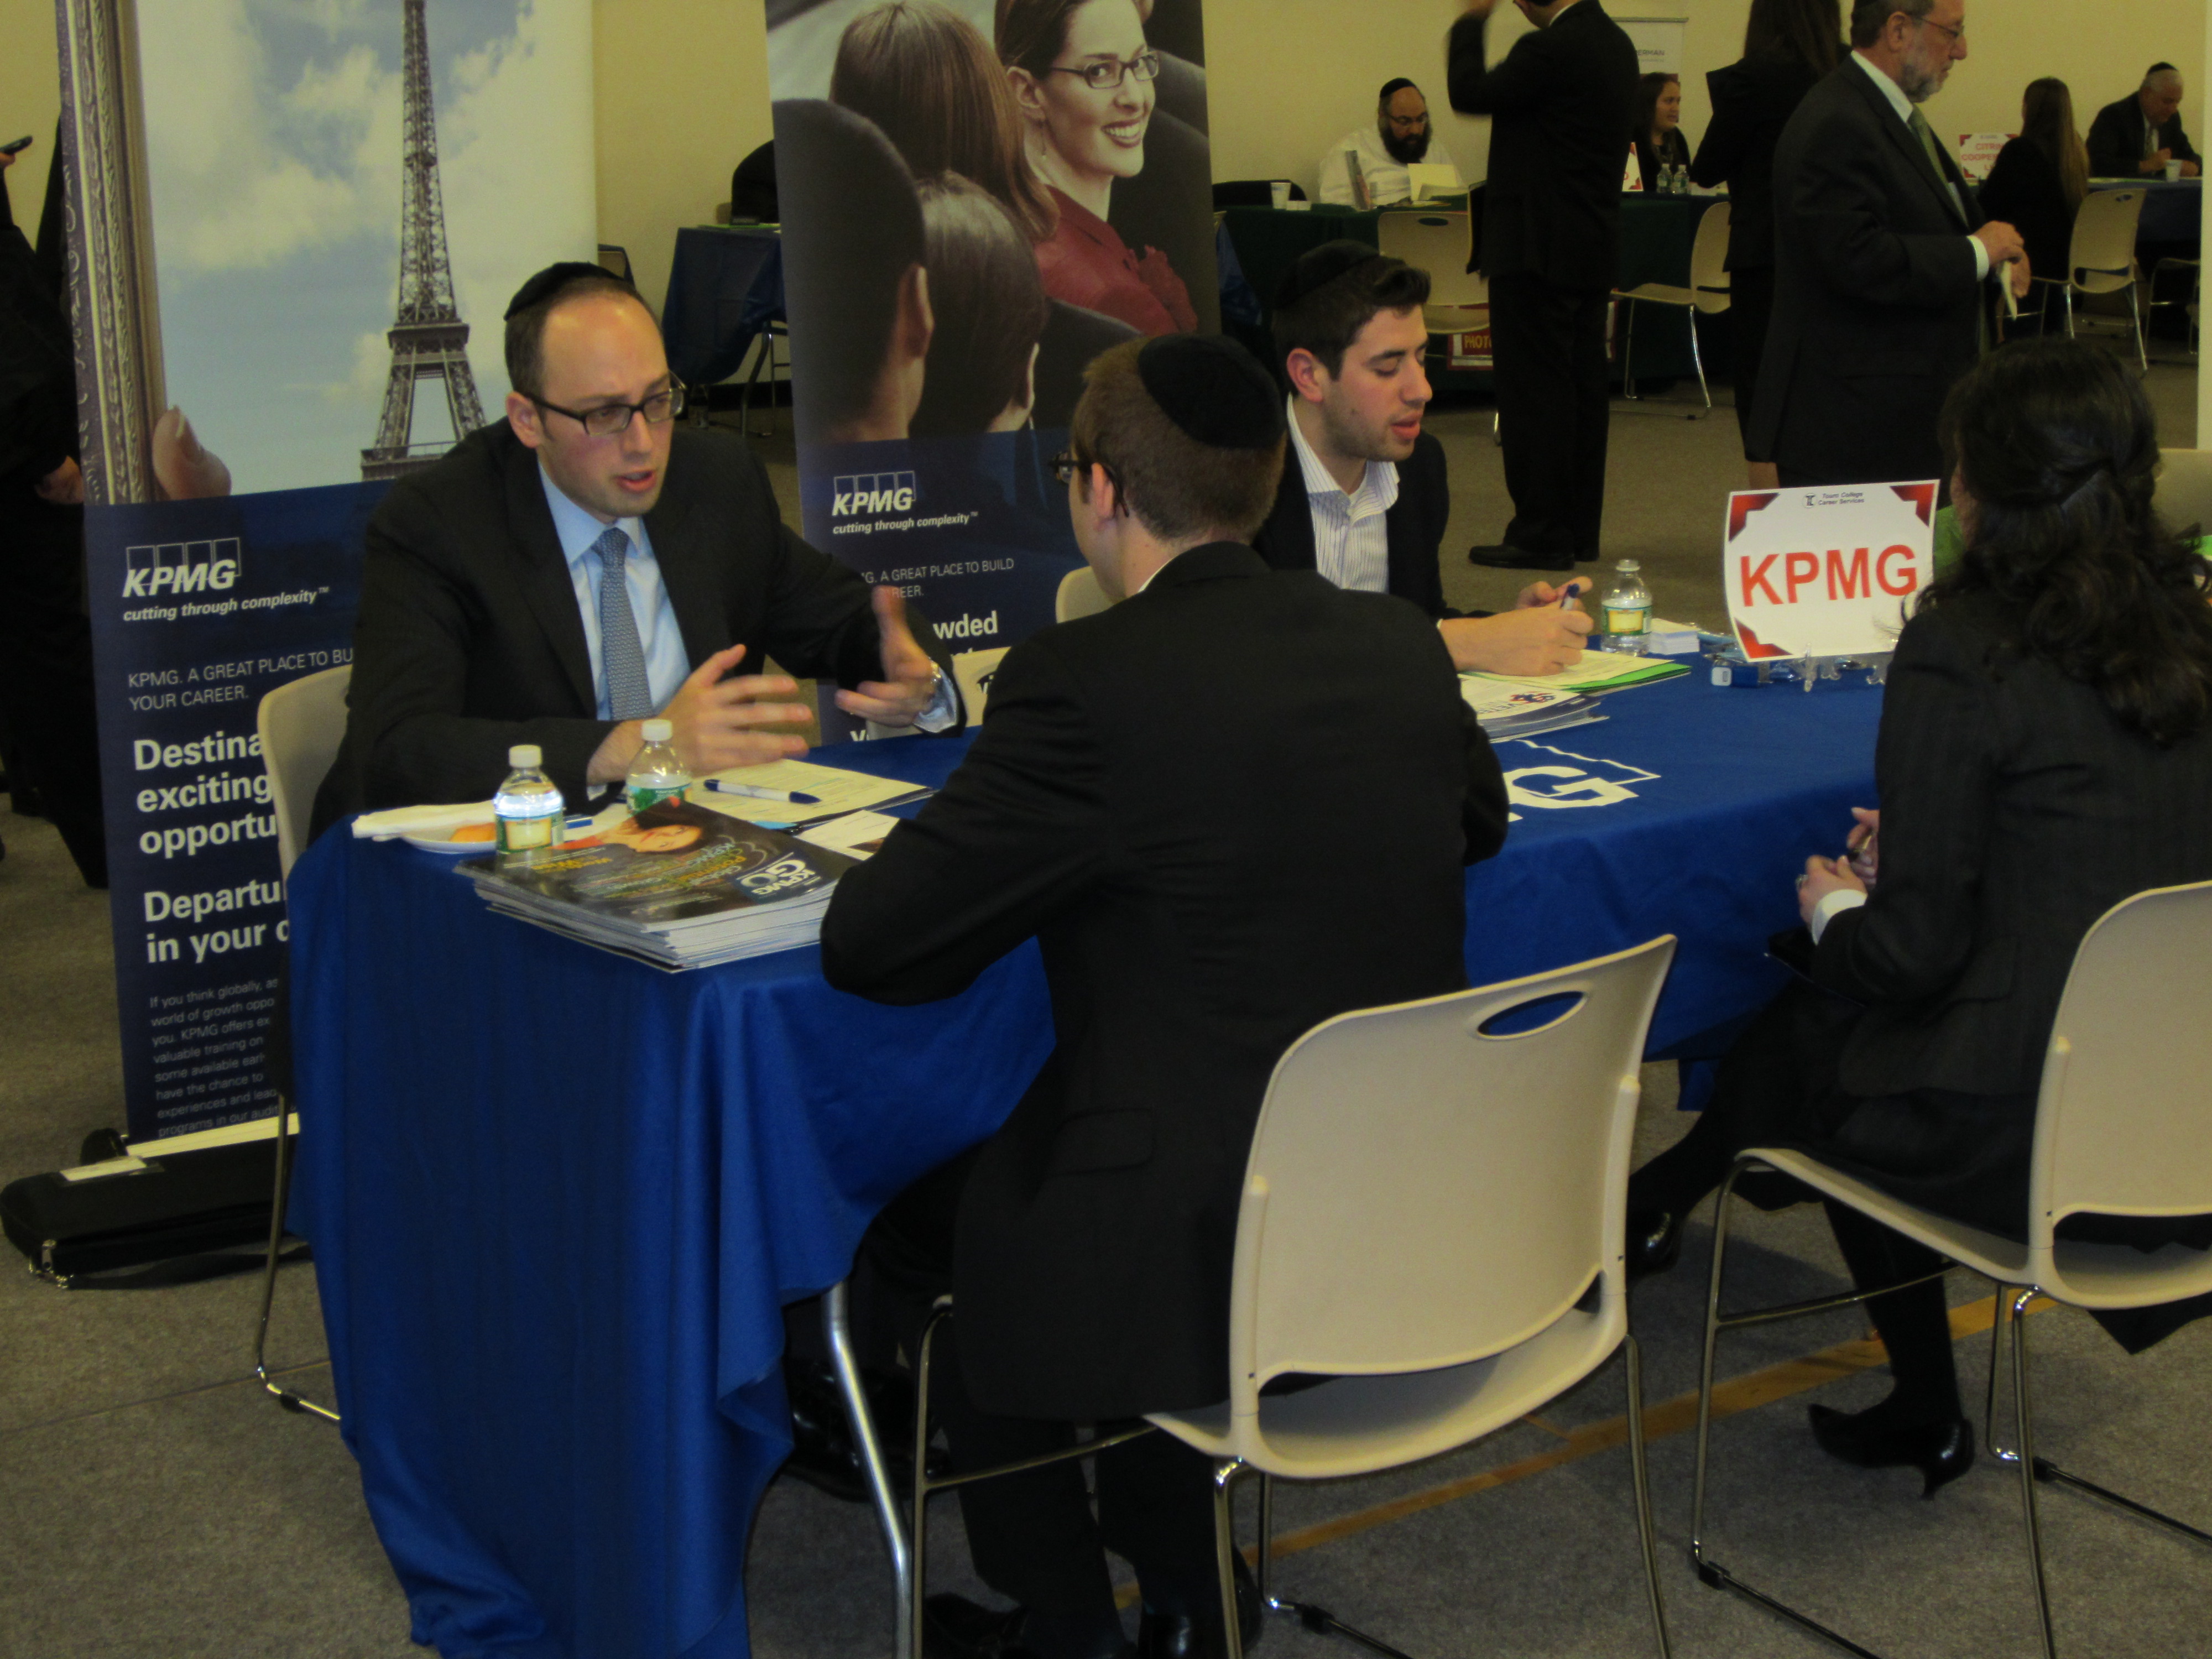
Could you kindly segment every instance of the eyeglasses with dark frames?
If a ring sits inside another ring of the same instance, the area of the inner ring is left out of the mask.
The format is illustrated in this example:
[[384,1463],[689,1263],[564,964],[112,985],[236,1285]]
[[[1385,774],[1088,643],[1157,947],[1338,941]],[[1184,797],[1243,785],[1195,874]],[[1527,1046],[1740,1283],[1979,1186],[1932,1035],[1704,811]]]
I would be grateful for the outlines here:
[[1147,48],[1126,62],[1110,58],[1096,59],[1074,67],[1051,65],[1047,72],[1079,76],[1094,90],[1115,90],[1121,87],[1126,78],[1133,77],[1141,82],[1154,81],[1160,70],[1161,60],[1158,53]]
[[1963,27],[1954,27],[1935,21],[1932,18],[1923,16],[1913,20],[1923,26],[1937,30],[1947,36],[1954,42],[1963,40],[1966,33]]
[[1097,465],[1104,474],[1107,481],[1115,491],[1118,509],[1122,491],[1117,475],[1109,465],[1078,456],[1071,447],[1054,456],[1048,464],[1054,477],[1063,486],[1069,484],[1079,475],[1086,474],[1092,465]]
[[687,390],[680,380],[672,380],[668,388],[636,404],[617,402],[599,405],[586,410],[574,410],[534,397],[530,399],[539,409],[566,416],[580,425],[587,436],[608,438],[627,431],[635,418],[641,415],[648,424],[665,424],[684,412]]

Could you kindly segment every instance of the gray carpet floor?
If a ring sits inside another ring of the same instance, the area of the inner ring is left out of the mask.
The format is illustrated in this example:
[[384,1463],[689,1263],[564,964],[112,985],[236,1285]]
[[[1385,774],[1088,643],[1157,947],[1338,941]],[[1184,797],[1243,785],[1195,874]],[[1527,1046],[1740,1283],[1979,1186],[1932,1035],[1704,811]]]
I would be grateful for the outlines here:
[[[10,1270],[0,1273],[0,1647],[7,1659],[368,1659],[411,1653],[407,1612],[362,1504],[357,1471],[333,1429],[277,1410],[248,1375],[257,1282],[250,1277],[160,1291],[63,1292]],[[1415,1655],[1597,1656],[1649,1653],[1626,1449],[1607,1429],[1625,1411],[1620,1365],[1610,1364],[1530,1420],[1449,1457],[1373,1479],[1281,1491],[1279,1584]],[[1848,1311],[1736,1334],[1721,1350],[1735,1413],[1717,1426],[1710,1538],[1721,1560],[1886,1654],[2024,1656],[2036,1650],[2014,1477],[1991,1460],[1927,1504],[1911,1473],[1855,1471],[1820,1457],[1804,1429],[1804,1403],[1869,1404],[1887,1385],[1861,1319]],[[122,1117],[106,902],[82,888],[48,825],[0,812],[0,1182],[73,1162],[82,1136]],[[2041,1449],[2151,1503],[2212,1527],[2212,1450],[2198,1412],[2212,1378],[2212,1322],[2130,1360],[2081,1316],[2059,1310],[2033,1319]],[[2212,1554],[2076,1496],[2045,1490],[2045,1530],[2061,1646],[2113,1659],[2212,1654]],[[1673,404],[1616,405],[1606,551],[1643,562],[1662,615],[1714,624],[1722,495],[1741,478],[1731,416],[1687,421],[1679,387]],[[761,1510],[748,1572],[755,1647],[767,1659],[886,1655],[891,1636],[889,1577],[867,1513],[779,1481]],[[1638,1291],[1664,1576],[1677,1654],[1789,1657],[1821,1650],[1764,1613],[1697,1585],[1686,1564],[1692,1445],[1680,1401],[1694,1389],[1706,1235],[1693,1230],[1681,1268]],[[1456,492],[1444,577],[1455,604],[1509,603],[1514,580],[1459,562],[1465,544],[1493,538],[1507,510],[1486,406],[1439,409]],[[1804,1297],[1838,1285],[1841,1270],[1817,1212],[1804,1208],[1744,1224],[1733,1279],[1747,1299]],[[283,1273],[271,1359],[311,1398],[331,1398],[311,1267]],[[2194,368],[2166,363],[2149,376],[2170,445],[2194,442]],[[1680,1131],[1670,1067],[1649,1067],[1639,1141],[1647,1156]],[[934,1585],[978,1595],[949,1503],[933,1516]],[[1278,1622],[1263,1650],[1279,1658],[1358,1651]],[[1958,1355],[1971,1400],[1986,1372],[1987,1337],[1963,1336]],[[787,436],[762,443],[789,511],[793,482]],[[1961,1276],[1952,1287],[1964,1323],[1988,1312],[1980,1288]]]

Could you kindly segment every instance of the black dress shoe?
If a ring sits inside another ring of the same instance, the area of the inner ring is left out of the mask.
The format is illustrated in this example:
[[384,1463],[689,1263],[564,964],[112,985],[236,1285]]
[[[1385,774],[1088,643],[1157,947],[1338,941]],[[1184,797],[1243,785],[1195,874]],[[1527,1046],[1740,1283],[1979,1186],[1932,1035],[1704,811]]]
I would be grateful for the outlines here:
[[[1225,1650],[1218,1620],[1210,1615],[1202,1620],[1183,1613],[1164,1613],[1146,1607],[1141,1612],[1136,1650],[1137,1659],[1225,1659]],[[1233,1558],[1239,1632],[1242,1648],[1248,1652],[1258,1644],[1266,1632],[1258,1585],[1251,1570],[1240,1553]]]
[[[1038,1659],[1038,1655],[1022,1640],[1029,1610],[1022,1607],[989,1610],[958,1595],[943,1593],[926,1598],[922,1632],[925,1659]],[[1092,1659],[1135,1659],[1137,1649],[1113,1637],[1110,1646],[1102,1647]]]
[[1673,1268],[1680,1255],[1683,1218],[1671,1212],[1656,1210],[1631,1213],[1628,1218],[1626,1257],[1626,1274],[1631,1282]]
[[1915,1467],[1923,1475],[1923,1498],[1931,1498],[1938,1489],[1966,1473],[1974,1462],[1974,1439],[1971,1423],[1963,1417],[1938,1424],[1894,1425],[1877,1416],[1881,1408],[1850,1415],[1820,1404],[1808,1407],[1812,1431],[1823,1449],[1840,1460],[1863,1468]]
[[[843,1501],[866,1502],[870,1498],[862,1456],[852,1437],[842,1396],[832,1370],[822,1363],[787,1356],[783,1367],[794,1444],[783,1472]],[[901,1493],[911,1493],[911,1442],[915,1399],[912,1383],[903,1374],[863,1370],[862,1378],[889,1478]],[[942,1451],[932,1450],[932,1475],[942,1473]]]
[[1468,559],[1471,564],[1497,568],[1549,571],[1571,569],[1575,562],[1571,556],[1534,552],[1507,544],[1479,544],[1468,550]]

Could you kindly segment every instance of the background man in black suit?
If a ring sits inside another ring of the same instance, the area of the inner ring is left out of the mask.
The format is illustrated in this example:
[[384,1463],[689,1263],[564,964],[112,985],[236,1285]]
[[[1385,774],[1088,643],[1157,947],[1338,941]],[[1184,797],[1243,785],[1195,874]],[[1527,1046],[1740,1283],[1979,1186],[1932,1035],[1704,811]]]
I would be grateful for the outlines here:
[[1551,673],[1579,659],[1591,623],[1577,608],[1560,608],[1561,591],[1541,580],[1527,586],[1511,612],[1463,614],[1444,605],[1437,554],[1451,508],[1446,459],[1442,446],[1420,426],[1431,392],[1422,367],[1428,336],[1421,309],[1431,287],[1428,274],[1360,243],[1341,240],[1310,251],[1292,264],[1272,316],[1278,357],[1288,384],[1291,444],[1273,507],[1253,545],[1279,570],[1317,570],[1340,589],[1395,593],[1434,618],[1457,667],[1515,674]]
[[370,520],[345,741],[317,802],[316,828],[362,808],[488,798],[507,772],[509,746],[533,743],[570,802],[622,779],[641,742],[641,717],[656,714],[674,722],[676,749],[696,775],[805,752],[801,738],[760,728],[806,720],[790,678],[732,673],[770,655],[797,673],[837,680],[839,708],[881,723],[945,729],[959,719],[950,675],[929,655],[934,635],[904,614],[896,588],[871,592],[854,573],[808,546],[784,526],[766,477],[739,440],[715,431],[675,428],[682,391],[669,372],[656,324],[633,289],[593,265],[553,266],[525,285],[508,311],[507,420],[475,432],[434,466],[397,482]]
[[2161,173],[2169,161],[2179,161],[2182,177],[2201,176],[2201,159],[2184,131],[2178,113],[2185,91],[2183,77],[2172,64],[2160,63],[2151,67],[2137,93],[2100,109],[2093,122],[2087,140],[2091,175],[2098,177],[2129,177]]
[[[1506,806],[1497,761],[1461,701],[1449,657],[1425,617],[1388,596],[1340,592],[1314,574],[1275,574],[1244,543],[1273,501],[1283,448],[1280,392],[1249,354],[1222,339],[1181,335],[1115,347],[1092,366],[1064,469],[1076,538],[1114,607],[1036,635],[1003,660],[982,735],[945,790],[840,885],[823,929],[823,969],[832,985],[899,1005],[952,996],[1025,939],[1039,939],[1054,1000],[1059,1046],[1005,1125],[984,1146],[909,1188],[879,1219],[867,1250],[909,1281],[920,1308],[949,1284],[957,1294],[956,1352],[940,1347],[935,1375],[954,1461],[972,1467],[1070,1444],[1073,1427],[1225,1398],[1230,1275],[1242,1173],[1271,1068],[1297,1036],[1334,1012],[1447,992],[1463,984],[1464,864],[1502,844]],[[1088,1659],[1125,1653],[1101,1540],[1138,1568],[1152,1651],[1205,1654],[1219,1638],[1206,1460],[1162,1435],[1103,1455],[1095,1522],[1074,1463],[962,1490],[977,1571],[1022,1608],[994,1615],[951,1596],[932,1598],[933,1639],[980,1654],[1011,1643],[1042,1659]]]
[[2015,295],[2029,291],[2026,247],[2014,226],[1981,220],[1978,198],[1918,111],[1966,54],[1964,0],[1860,0],[1852,15],[1852,54],[1807,95],[1783,132],[1774,162],[1777,272],[1774,312],[1758,392],[1751,452],[1774,459],[1783,486],[1934,479],[1944,475],[1936,427],[1944,398],[1990,341],[1989,277],[2008,267]]
[[1605,321],[1619,261],[1620,191],[1638,64],[1636,48],[1596,0],[1513,0],[1537,30],[1522,38],[1494,69],[1486,61],[1486,24],[1497,0],[1469,0],[1449,39],[1449,94],[1455,111],[1493,117],[1480,263],[1489,281],[1496,381],[1507,484],[1516,508],[1499,544],[1471,550],[1474,563],[1517,568],[1565,569],[1599,556],[1609,417]]

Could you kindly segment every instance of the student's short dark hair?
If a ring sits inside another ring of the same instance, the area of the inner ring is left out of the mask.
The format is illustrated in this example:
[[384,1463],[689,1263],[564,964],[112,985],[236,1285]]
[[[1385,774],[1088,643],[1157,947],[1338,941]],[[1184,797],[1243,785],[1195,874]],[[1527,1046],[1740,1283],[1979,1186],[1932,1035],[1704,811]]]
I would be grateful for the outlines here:
[[1850,45],[1856,49],[1874,46],[1891,15],[1901,14],[1917,21],[1925,19],[1933,9],[1936,0],[1855,0],[1850,20]]
[[535,399],[543,396],[544,383],[544,334],[550,315],[562,305],[597,294],[619,294],[643,306],[644,302],[633,284],[611,272],[580,271],[509,316],[505,322],[504,354],[510,387],[524,397]]
[[1103,464],[1116,482],[1119,496],[1134,517],[1156,537],[1172,544],[1213,531],[1249,541],[1266,520],[1273,503],[1284,462],[1284,439],[1262,448],[1234,449],[1203,443],[1183,432],[1154,398],[1141,378],[1137,358],[1148,342],[1133,338],[1109,349],[1093,360],[1085,371],[1085,390],[1072,416],[1070,445],[1079,462]]
[[1333,377],[1340,373],[1344,355],[1362,330],[1381,311],[1401,313],[1425,305],[1432,286],[1428,273],[1393,257],[1378,254],[1288,303],[1279,303],[1272,319],[1278,368],[1297,349],[1310,352]]

